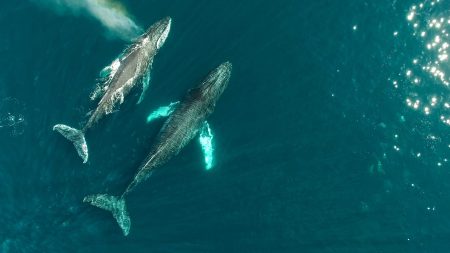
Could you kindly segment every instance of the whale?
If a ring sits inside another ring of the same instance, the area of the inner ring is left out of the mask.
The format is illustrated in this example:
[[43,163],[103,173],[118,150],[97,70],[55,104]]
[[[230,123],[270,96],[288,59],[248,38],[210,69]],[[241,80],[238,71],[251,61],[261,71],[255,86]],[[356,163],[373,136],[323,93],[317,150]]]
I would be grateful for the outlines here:
[[141,102],[149,85],[151,67],[155,56],[164,44],[170,31],[171,25],[171,17],[166,17],[152,25],[148,30],[133,43],[125,49],[123,53],[108,66],[101,71],[101,78],[94,91],[90,96],[91,100],[95,100],[101,96],[95,110],[91,113],[89,118],[81,129],[77,129],[64,124],[57,124],[53,126],[53,130],[58,132],[73,143],[78,154],[85,164],[88,160],[88,146],[85,137],[85,133],[99,121],[107,115],[117,110],[118,106],[123,103],[126,97],[130,92],[138,83],[142,83],[143,87],[138,103]]
[[92,205],[111,212],[126,237],[130,233],[131,221],[127,209],[125,201],[125,197],[133,191],[138,185],[146,180],[153,172],[157,168],[162,166],[179,153],[194,137],[198,136],[200,131],[205,126],[207,117],[215,110],[216,103],[228,84],[231,75],[232,65],[230,62],[225,62],[209,73],[203,81],[196,87],[189,90],[182,100],[174,104],[173,110],[166,120],[158,134],[155,141],[146,157],[138,168],[135,175],[124,191],[121,196],[114,196],[106,194],[98,194],[85,196],[83,201]]

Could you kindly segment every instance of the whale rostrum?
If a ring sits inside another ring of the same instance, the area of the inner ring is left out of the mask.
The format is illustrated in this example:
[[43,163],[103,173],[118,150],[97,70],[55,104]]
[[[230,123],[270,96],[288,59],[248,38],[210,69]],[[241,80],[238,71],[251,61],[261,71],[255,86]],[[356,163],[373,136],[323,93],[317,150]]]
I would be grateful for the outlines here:
[[129,93],[138,83],[142,83],[142,93],[137,103],[141,102],[149,85],[150,77],[150,72],[154,57],[167,39],[171,26],[171,18],[167,17],[154,24],[116,59],[108,66],[101,71],[101,80],[90,97],[94,100],[101,96],[101,98],[96,108],[92,113],[83,128],[79,130],[63,124],[56,124],[52,129],[57,131],[73,143],[79,155],[85,164],[88,160],[88,147],[84,135],[86,131],[97,123],[100,119],[116,110],[120,104],[122,104]]

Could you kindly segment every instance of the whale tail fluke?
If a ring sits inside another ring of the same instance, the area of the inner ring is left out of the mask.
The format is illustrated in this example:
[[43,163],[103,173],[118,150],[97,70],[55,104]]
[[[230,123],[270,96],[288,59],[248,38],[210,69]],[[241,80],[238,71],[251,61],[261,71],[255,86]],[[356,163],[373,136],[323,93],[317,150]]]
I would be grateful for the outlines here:
[[92,195],[86,196],[83,200],[83,202],[89,203],[92,205],[111,212],[113,216],[122,230],[123,233],[126,237],[129,233],[131,222],[126,207],[125,199],[121,197],[117,197],[104,194],[98,194],[96,195]]
[[73,143],[78,154],[83,160],[83,163],[86,163],[88,160],[88,149],[86,141],[84,135],[83,131],[62,124],[58,124],[54,126],[53,125],[53,130],[58,132]]

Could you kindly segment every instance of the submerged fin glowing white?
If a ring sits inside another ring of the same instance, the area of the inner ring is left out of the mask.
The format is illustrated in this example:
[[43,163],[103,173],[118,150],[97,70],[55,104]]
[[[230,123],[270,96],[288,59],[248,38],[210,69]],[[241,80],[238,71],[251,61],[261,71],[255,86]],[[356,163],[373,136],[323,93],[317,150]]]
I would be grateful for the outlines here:
[[170,103],[168,106],[164,106],[160,107],[148,115],[147,119],[147,123],[148,123],[154,120],[162,117],[166,117],[170,115],[175,109],[179,102],[172,102],[174,103]]
[[203,126],[200,132],[199,140],[201,145],[204,156],[205,168],[207,170],[211,169],[213,166],[214,158],[213,154],[214,150],[213,143],[213,135],[210,127],[208,123],[205,121]]
[[142,82],[142,91],[138,101],[137,104],[140,104],[143,100],[145,96],[145,92],[146,92],[150,85],[151,75],[151,63],[147,71],[143,77]]

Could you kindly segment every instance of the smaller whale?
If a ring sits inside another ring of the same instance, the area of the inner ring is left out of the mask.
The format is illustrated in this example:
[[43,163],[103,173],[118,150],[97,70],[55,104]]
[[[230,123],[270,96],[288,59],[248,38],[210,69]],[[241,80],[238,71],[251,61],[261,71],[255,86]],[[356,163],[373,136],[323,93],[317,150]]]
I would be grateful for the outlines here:
[[[136,186],[148,178],[153,172],[153,170],[163,165],[176,155],[195,137],[206,127],[209,128],[205,120],[214,110],[216,103],[228,84],[231,73],[232,67],[231,63],[225,62],[211,72],[199,86],[190,90],[184,98],[179,102],[170,104],[174,107],[172,112],[162,127],[150,152],[146,158],[138,169],[136,174],[123,193],[120,197],[113,196],[105,194],[90,195],[85,197],[82,201],[111,212],[113,216],[116,220],[125,236],[129,234],[131,221],[126,208],[125,197],[134,190]],[[202,138],[202,133],[199,137]]]
[[137,41],[130,46],[109,66],[102,70],[103,79],[91,96],[92,101],[101,95],[103,95],[96,108],[90,116],[87,122],[81,130],[79,130],[63,124],[57,124],[53,127],[53,131],[57,131],[73,143],[78,154],[82,159],[85,164],[88,160],[88,147],[85,138],[86,131],[96,124],[101,119],[115,110],[119,105],[123,103],[125,98],[136,84],[142,81],[143,85],[141,97],[138,102],[142,101],[144,93],[148,87],[148,83],[150,78],[149,74],[152,66],[153,59],[163,45],[167,38],[171,27],[171,18],[167,17],[152,25]]

